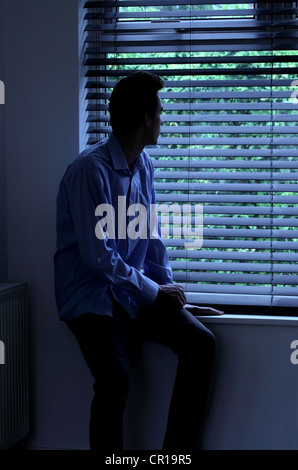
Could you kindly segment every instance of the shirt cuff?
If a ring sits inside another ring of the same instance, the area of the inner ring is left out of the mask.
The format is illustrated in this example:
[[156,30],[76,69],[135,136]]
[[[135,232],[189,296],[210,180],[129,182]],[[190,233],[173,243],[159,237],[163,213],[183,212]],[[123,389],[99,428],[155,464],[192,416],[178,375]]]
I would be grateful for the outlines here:
[[148,306],[152,304],[155,300],[157,296],[159,289],[159,284],[146,277],[146,283],[142,292],[142,303],[144,306]]

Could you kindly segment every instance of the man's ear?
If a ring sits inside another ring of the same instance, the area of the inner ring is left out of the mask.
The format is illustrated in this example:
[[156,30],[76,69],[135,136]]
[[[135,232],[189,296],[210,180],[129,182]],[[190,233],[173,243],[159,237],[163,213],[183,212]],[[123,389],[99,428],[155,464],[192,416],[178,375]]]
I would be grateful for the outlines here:
[[151,124],[152,120],[148,113],[145,113],[143,117],[143,123],[145,127],[149,127]]

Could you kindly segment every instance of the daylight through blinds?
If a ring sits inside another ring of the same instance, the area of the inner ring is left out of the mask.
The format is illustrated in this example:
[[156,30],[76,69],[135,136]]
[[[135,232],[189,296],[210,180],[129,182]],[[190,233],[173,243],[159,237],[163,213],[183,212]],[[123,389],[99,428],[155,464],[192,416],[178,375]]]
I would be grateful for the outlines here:
[[84,53],[87,144],[91,144],[109,135],[108,99],[112,88],[119,79],[138,70],[148,70],[161,76],[165,86],[160,95],[163,107],[163,126],[157,147],[147,148],[155,167],[155,186],[157,203],[171,205],[203,206],[203,239],[201,247],[186,247],[183,239],[176,236],[174,215],[169,216],[170,230],[166,239],[175,281],[184,285],[190,302],[240,304],[296,306],[298,302],[297,208],[298,204],[297,97],[298,83],[297,34],[297,2],[259,2],[147,0],[86,1],[84,12]]

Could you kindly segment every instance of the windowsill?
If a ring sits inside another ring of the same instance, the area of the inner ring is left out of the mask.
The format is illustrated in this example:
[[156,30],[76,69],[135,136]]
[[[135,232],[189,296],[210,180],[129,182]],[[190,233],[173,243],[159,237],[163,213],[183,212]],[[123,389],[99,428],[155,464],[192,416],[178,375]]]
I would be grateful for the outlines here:
[[255,315],[223,314],[225,315],[211,316],[196,316],[202,323],[225,324],[246,324],[261,325],[284,326],[298,326],[298,317],[286,316]]

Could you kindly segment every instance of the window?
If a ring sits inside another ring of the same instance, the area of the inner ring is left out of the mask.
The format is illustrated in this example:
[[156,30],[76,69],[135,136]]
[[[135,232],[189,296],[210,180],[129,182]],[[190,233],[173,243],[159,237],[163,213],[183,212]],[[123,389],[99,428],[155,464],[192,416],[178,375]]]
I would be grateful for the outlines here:
[[185,249],[183,240],[173,237],[166,239],[176,282],[184,285],[190,302],[231,305],[256,305],[265,308],[298,306],[298,262],[297,245],[298,210],[297,91],[297,2],[249,2],[181,0],[119,0],[86,2],[84,6],[84,54],[86,117],[86,136],[88,146],[109,134],[108,98],[112,88],[118,79],[137,70],[149,70],[163,77],[165,87],[160,94],[164,110],[163,118],[164,124],[158,146],[147,149],[155,165],[155,186],[158,204],[203,204],[203,246],[199,249]]

